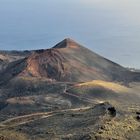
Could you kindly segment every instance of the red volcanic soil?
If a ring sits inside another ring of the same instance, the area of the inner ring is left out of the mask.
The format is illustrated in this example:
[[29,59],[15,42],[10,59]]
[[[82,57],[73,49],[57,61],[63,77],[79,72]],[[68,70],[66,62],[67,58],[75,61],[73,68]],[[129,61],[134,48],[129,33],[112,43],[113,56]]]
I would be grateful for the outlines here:
[[27,67],[25,69],[20,75],[25,76],[25,75],[27,76],[40,77],[44,77],[52,79],[56,79],[59,80],[61,76],[62,79],[65,75],[66,77],[66,72],[64,64],[66,61],[66,60],[63,56],[61,52],[55,49],[47,49],[49,50],[44,50],[44,51],[40,53],[41,52],[35,52],[28,58],[26,62],[27,62]]

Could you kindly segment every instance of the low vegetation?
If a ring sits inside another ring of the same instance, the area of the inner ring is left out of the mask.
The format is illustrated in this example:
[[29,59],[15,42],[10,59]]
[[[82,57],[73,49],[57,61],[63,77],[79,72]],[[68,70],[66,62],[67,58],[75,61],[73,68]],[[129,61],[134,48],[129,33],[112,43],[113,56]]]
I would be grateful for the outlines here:
[[28,140],[28,139],[27,135],[26,135],[22,133],[11,130],[0,130],[0,140]]

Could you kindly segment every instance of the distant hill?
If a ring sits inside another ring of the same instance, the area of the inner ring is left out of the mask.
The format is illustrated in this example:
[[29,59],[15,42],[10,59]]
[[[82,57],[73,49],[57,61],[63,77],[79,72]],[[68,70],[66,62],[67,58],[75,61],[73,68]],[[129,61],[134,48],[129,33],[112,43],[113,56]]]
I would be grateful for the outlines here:
[[6,68],[9,63],[13,62],[26,57],[31,54],[31,51],[0,51],[0,71]]

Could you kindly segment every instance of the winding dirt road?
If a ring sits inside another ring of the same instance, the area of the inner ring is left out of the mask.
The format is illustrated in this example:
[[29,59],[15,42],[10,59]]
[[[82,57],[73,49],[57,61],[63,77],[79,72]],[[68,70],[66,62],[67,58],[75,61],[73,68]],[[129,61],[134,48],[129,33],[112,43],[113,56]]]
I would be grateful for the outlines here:
[[56,111],[48,112],[40,112],[27,115],[20,116],[8,119],[2,122],[0,122],[0,128],[10,127],[17,126],[23,124],[27,124],[25,123],[31,122],[36,120],[50,117],[58,114],[63,113],[67,111],[80,111],[89,109],[91,107],[82,107],[80,108],[68,109]]

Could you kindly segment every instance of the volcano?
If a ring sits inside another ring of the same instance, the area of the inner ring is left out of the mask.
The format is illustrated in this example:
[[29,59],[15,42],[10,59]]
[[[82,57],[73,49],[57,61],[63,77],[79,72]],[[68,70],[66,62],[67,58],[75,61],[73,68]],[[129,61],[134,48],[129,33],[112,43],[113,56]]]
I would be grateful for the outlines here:
[[134,73],[123,67],[95,53],[69,38],[64,39],[64,40],[57,44],[53,47],[49,49],[45,49],[33,51],[28,57],[10,63],[7,68],[2,71],[0,75],[1,79],[1,81],[7,81],[15,77],[28,77],[45,78],[52,81],[73,82],[84,82],[94,80],[115,81],[124,81],[122,82],[135,81],[140,80],[140,78],[139,73]]

